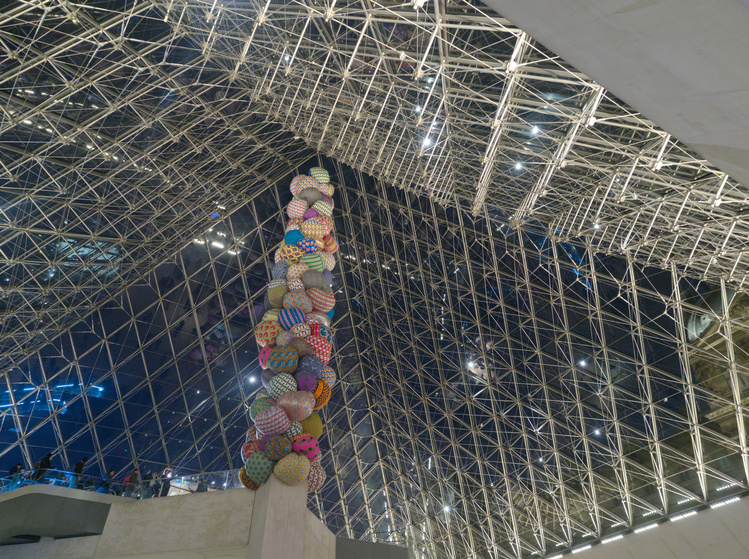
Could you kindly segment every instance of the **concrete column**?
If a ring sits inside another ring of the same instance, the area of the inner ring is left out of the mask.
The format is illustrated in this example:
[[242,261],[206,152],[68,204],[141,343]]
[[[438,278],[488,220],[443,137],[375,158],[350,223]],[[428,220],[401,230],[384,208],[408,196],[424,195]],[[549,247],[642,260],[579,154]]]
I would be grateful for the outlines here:
[[256,491],[249,540],[248,559],[300,559],[304,556],[307,507],[307,483],[301,483],[295,486],[287,486],[272,474],[269,479]]

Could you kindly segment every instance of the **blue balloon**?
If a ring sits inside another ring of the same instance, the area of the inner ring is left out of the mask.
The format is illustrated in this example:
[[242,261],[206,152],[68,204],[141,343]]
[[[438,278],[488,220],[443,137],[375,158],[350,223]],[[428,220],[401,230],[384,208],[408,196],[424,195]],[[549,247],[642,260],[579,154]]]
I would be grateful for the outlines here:
[[304,239],[304,235],[302,234],[300,230],[289,230],[285,235],[284,239],[286,244],[291,245],[296,245],[298,241]]
[[332,319],[334,315],[334,309],[332,309],[326,313],[324,314],[326,314]]

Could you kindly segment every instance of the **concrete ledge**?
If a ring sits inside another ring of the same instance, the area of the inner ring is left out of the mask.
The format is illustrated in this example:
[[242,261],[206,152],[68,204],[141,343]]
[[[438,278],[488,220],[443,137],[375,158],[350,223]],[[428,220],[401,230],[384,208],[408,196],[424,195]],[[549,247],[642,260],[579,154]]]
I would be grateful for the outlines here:
[[14,543],[27,540],[23,536],[59,538],[101,534],[103,530],[112,504],[123,500],[118,497],[56,486],[44,485],[33,485],[14,490],[0,495],[0,544]]

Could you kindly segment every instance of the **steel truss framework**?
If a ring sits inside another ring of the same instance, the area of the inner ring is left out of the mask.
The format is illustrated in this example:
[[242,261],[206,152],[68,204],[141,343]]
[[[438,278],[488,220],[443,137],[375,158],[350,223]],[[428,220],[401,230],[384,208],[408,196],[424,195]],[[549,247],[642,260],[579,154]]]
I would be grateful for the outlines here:
[[328,484],[309,503],[332,530],[343,535],[404,543],[423,557],[544,557],[747,488],[749,473],[747,438],[748,306],[745,295],[746,191],[485,7],[462,2],[409,5],[386,3],[163,2],[20,2],[5,9],[0,25],[0,179],[2,183],[0,258],[1,345],[5,386],[0,395],[0,458],[31,462],[55,446],[63,467],[92,454],[99,468],[174,467],[185,473],[238,467],[237,447],[249,425],[245,409],[259,383],[252,329],[267,278],[266,254],[281,240],[290,173],[321,151],[338,184],[341,301],[335,326],[340,395],[326,410]]

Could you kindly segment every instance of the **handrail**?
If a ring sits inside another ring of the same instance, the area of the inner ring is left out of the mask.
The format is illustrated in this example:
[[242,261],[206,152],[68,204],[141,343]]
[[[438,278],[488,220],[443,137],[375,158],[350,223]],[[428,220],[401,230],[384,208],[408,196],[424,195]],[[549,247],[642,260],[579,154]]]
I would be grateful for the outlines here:
[[[124,479],[111,479],[85,473],[81,474],[62,470],[47,469],[43,474],[30,470],[0,478],[0,494],[30,485],[53,485],[131,498],[141,499],[188,494],[197,492],[221,490],[243,487],[238,478],[239,470],[229,470],[216,472],[194,473],[177,476],[171,474],[161,477],[141,479],[135,482],[125,484]],[[199,483],[202,478],[203,484]]]

